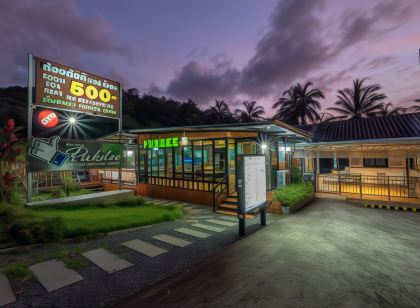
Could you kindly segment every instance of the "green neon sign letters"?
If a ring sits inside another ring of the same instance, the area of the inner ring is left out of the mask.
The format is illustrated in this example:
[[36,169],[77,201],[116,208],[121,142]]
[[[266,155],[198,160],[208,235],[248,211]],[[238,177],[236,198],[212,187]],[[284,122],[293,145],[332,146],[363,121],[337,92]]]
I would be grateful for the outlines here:
[[178,147],[179,145],[179,138],[177,137],[170,137],[168,138],[153,139],[145,140],[143,142],[143,147],[146,148],[165,148]]

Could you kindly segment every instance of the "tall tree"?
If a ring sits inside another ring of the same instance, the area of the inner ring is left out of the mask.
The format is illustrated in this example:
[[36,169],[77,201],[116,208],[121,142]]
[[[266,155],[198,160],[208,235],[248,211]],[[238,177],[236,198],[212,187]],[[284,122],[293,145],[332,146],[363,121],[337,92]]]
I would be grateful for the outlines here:
[[237,109],[236,108],[235,113],[240,121],[243,122],[253,122],[262,120],[265,113],[264,107],[257,105],[256,101],[243,101],[241,105],[245,108],[243,109]]
[[305,125],[309,123],[313,123],[319,120],[319,116],[318,111],[321,107],[318,99],[324,98],[322,91],[316,88],[312,88],[312,82],[306,82],[303,86],[299,83],[291,87],[283,93],[283,97],[279,98],[279,100],[273,104],[273,109],[278,109],[274,117],[284,121],[290,124],[298,124]]
[[381,90],[381,86],[377,84],[369,85],[364,85],[365,79],[357,79],[353,81],[353,88],[347,88],[338,91],[337,100],[335,103],[335,107],[331,107],[327,109],[338,113],[335,119],[349,119],[376,116],[384,107],[383,100],[388,97],[384,94],[378,92]]
[[389,101],[386,105],[382,105],[380,111],[375,114],[378,116],[389,116],[406,113],[406,112],[408,108],[400,107],[394,107],[392,103],[390,102]]
[[210,107],[206,110],[206,114],[212,118],[214,118],[217,122],[222,123],[229,122],[232,118],[232,114],[229,107],[227,103],[226,103],[222,100],[215,100],[215,105]]

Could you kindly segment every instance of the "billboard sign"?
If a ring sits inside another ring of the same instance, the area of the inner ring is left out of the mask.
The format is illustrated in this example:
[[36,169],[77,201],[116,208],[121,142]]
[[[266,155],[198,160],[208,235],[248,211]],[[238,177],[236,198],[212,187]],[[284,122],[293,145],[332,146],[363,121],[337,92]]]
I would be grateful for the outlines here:
[[99,116],[115,118],[120,118],[120,83],[92,74],[44,59],[36,57],[35,74],[36,87],[34,104],[40,106],[51,108],[70,110],[80,112],[93,114]]
[[36,172],[57,171],[72,170],[80,170],[92,168],[119,168],[120,164],[122,149],[123,144],[109,143],[103,143],[91,141],[81,141],[61,140],[59,136],[54,136],[50,138],[33,138],[29,150],[29,172]]

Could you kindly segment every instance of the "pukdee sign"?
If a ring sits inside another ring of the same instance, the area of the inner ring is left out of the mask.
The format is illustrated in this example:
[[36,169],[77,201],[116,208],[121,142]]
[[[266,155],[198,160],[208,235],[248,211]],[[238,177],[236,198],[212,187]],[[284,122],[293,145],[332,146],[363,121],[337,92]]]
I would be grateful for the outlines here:
[[47,139],[43,138],[33,138],[29,151],[29,171],[36,172],[74,170],[79,170],[93,168],[119,168],[122,149],[122,144],[92,142],[86,141],[78,141],[60,140],[60,136],[55,136]]
[[120,83],[108,79],[47,60],[41,58],[35,57],[36,63],[35,76],[36,86],[35,105],[45,106],[51,108],[63,109],[93,114],[100,116],[115,118],[119,118],[120,114]]

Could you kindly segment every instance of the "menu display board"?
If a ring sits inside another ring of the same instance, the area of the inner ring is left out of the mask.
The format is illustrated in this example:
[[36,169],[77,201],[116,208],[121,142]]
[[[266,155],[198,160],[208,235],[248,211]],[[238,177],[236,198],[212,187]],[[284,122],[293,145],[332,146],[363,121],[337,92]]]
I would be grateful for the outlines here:
[[90,113],[99,116],[115,118],[120,118],[120,83],[89,73],[47,60],[41,58],[35,57],[36,62],[35,71],[35,79],[36,83],[35,100],[34,104],[52,108],[69,110],[86,113]]
[[266,200],[266,176],[265,155],[241,155],[238,161],[239,162],[238,179],[238,186],[239,208],[240,212],[244,214],[252,210],[253,209],[265,204]]

